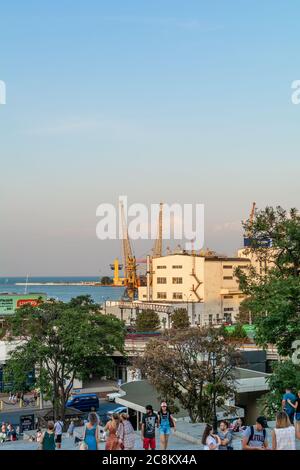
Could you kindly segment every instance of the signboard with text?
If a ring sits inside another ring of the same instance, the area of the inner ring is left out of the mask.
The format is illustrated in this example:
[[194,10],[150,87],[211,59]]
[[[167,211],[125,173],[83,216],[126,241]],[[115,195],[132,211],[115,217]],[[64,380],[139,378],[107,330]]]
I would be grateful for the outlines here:
[[46,299],[46,294],[37,293],[35,294],[23,294],[18,295],[12,294],[0,294],[0,315],[6,315],[13,314],[17,308],[19,308],[25,305],[30,305],[36,308],[41,298],[44,302]]

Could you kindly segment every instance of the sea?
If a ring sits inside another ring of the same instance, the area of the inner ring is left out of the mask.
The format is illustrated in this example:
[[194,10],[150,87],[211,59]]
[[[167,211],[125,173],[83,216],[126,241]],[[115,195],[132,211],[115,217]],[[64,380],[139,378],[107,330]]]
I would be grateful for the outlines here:
[[[124,292],[124,288],[120,287],[76,285],[37,285],[19,286],[15,283],[26,283],[26,277],[0,277],[0,293],[16,293],[20,294],[29,293],[42,293],[46,294],[48,298],[55,298],[55,299],[67,302],[71,299],[80,295],[90,295],[96,303],[102,303],[107,300],[119,300],[122,296]],[[27,283],[69,283],[92,282],[99,282],[99,278],[95,277],[30,277]]]

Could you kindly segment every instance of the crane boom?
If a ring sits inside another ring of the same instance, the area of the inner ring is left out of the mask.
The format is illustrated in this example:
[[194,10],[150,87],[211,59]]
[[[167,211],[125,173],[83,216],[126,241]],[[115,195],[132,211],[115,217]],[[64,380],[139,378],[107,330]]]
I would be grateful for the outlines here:
[[122,201],[120,202],[121,210],[122,231],[123,241],[123,249],[124,271],[124,283],[126,287],[125,293],[124,295],[132,300],[136,297],[137,291],[137,271],[136,260],[133,254],[129,239],[128,230],[125,217],[124,210],[124,206]]
[[160,203],[159,215],[158,226],[158,235],[154,245],[153,252],[153,257],[161,257],[162,255],[162,235],[163,215],[163,203]]

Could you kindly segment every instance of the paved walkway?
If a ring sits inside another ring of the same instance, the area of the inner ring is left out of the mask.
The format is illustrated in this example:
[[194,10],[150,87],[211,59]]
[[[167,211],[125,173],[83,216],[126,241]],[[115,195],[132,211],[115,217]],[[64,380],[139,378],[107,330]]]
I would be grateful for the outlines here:
[[[0,445],[0,450],[37,450],[37,443],[23,440],[12,442],[6,442]],[[192,444],[177,437],[171,435],[169,448],[173,450],[199,450],[200,446]],[[70,439],[70,438],[64,436],[62,442],[62,450],[79,450],[78,446],[74,446],[74,438]],[[139,433],[136,436],[136,442],[135,449],[142,450],[142,442]],[[100,450],[105,450],[105,443],[103,442],[99,444]],[[157,439],[157,445],[159,450],[159,439]]]
[[[169,446],[169,450],[202,450],[203,446],[200,442],[200,437],[198,432],[196,431],[197,425],[193,429],[193,437],[197,438],[198,443],[190,442],[175,435],[170,435]],[[38,446],[36,442],[31,442],[27,440],[21,440],[14,442],[6,442],[0,445],[0,450],[37,450]],[[62,450],[79,450],[79,447],[74,445],[74,438],[69,438],[67,434],[65,434],[62,441]],[[239,433],[234,433],[233,446],[235,450],[241,450],[241,441],[242,435]],[[142,450],[142,443],[140,433],[136,432],[136,437],[135,450]],[[270,447],[272,442],[271,435],[272,429],[271,428],[267,430],[268,441]],[[84,428],[76,428],[75,435],[81,436]],[[105,449],[105,444],[103,441],[99,446],[101,451]],[[296,444],[297,450],[300,450],[300,440],[296,440]],[[159,437],[157,437],[157,450],[159,450]],[[180,431],[183,432],[183,428],[182,425]]]

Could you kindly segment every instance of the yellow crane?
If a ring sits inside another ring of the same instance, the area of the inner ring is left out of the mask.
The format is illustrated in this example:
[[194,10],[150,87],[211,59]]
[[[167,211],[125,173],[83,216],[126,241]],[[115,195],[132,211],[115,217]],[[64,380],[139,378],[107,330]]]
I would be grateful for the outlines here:
[[124,286],[126,287],[124,297],[128,297],[131,301],[132,300],[137,297],[137,289],[138,285],[137,272],[137,268],[136,259],[132,251],[128,234],[128,230],[125,217],[124,210],[124,206],[122,201],[121,204],[121,215],[122,225],[123,247],[123,255],[124,277]]
[[[113,264],[109,265],[114,272],[113,282],[115,286],[125,286],[124,298],[129,298],[131,301],[137,297],[137,290],[142,280],[137,274],[137,263],[146,263],[147,259],[136,259],[133,253],[130,242],[127,225],[125,217],[124,206],[121,200],[120,205],[122,232],[123,264],[120,264],[118,258],[115,259]],[[163,203],[160,202],[158,224],[158,234],[152,250],[152,257],[158,257],[162,256],[162,238],[163,216]],[[119,272],[123,267],[124,277],[119,277]],[[151,269],[151,275],[152,273],[152,267]]]

